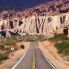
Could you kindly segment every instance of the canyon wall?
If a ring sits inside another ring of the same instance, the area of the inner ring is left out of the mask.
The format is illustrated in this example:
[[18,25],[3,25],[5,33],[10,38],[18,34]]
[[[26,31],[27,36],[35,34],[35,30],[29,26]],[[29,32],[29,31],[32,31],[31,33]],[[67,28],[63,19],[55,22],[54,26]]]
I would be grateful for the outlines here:
[[23,35],[23,33],[34,34],[42,34],[48,37],[53,37],[55,33],[62,33],[64,28],[68,27],[67,28],[69,27],[69,13],[64,13],[66,14],[62,14],[51,16],[34,16],[26,17],[18,18],[14,19],[16,18],[10,19],[8,18],[4,20],[5,19],[0,19],[0,30],[6,30],[14,32],[22,33]]
[[23,24],[20,26],[18,30],[22,32],[32,34],[32,33],[36,34],[36,33],[45,35],[46,36],[51,37],[56,33],[63,33],[63,29],[67,27],[68,29],[69,25],[69,13],[60,15],[48,16],[35,16],[37,17],[33,16],[27,18],[23,18],[22,20]]

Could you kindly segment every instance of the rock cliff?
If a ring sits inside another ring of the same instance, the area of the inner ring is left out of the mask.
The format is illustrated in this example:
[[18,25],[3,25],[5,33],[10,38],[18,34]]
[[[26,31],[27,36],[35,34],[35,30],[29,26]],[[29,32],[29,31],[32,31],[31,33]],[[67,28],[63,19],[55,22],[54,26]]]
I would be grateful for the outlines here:
[[[69,27],[69,13],[65,13],[65,14],[50,16],[38,16],[24,17],[20,18],[22,19],[18,18],[16,19],[12,18],[14,19],[0,20],[0,28],[1,30],[5,30],[15,32],[21,33],[24,34],[22,33],[35,34],[42,34],[48,37],[53,37],[55,33],[60,33],[58,32],[62,33],[64,28],[68,27],[67,28]],[[3,27],[4,25],[4,29]]]

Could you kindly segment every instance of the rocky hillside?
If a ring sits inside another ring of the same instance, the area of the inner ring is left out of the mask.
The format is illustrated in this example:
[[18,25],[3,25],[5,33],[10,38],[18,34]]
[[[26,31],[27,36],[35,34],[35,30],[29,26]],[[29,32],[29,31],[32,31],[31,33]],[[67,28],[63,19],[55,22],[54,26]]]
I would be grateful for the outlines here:
[[52,1],[46,2],[35,7],[27,9],[22,12],[23,15],[52,15],[60,13],[64,13],[69,12],[69,0],[54,0]]
[[[14,10],[7,10],[6,13],[11,14],[10,15],[10,16],[18,18],[17,17],[27,16],[25,17],[33,15],[37,16],[38,15],[43,15],[41,16],[46,15],[44,16],[51,15],[55,15],[56,14],[69,12],[69,0],[51,0],[53,1],[49,1],[44,3],[31,8],[26,9],[24,10],[25,9],[17,10],[12,9]],[[4,14],[5,10],[1,11],[0,12],[0,18],[3,16],[2,13]],[[8,13],[8,12],[9,12],[10,13]]]

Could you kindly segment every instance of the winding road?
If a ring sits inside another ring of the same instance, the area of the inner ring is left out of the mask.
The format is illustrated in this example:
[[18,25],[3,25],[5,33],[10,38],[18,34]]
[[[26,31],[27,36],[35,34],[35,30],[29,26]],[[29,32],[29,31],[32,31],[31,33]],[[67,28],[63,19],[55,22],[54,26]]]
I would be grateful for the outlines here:
[[[51,66],[42,53],[38,46],[39,46],[39,43],[35,41],[36,42],[30,42],[30,44],[29,48],[26,53],[25,55],[18,64],[14,67],[11,69],[33,69],[32,66],[33,57],[34,59],[35,57],[35,62],[34,60],[35,64],[35,68],[34,69],[54,69],[53,66]],[[34,57],[33,56],[34,54]]]

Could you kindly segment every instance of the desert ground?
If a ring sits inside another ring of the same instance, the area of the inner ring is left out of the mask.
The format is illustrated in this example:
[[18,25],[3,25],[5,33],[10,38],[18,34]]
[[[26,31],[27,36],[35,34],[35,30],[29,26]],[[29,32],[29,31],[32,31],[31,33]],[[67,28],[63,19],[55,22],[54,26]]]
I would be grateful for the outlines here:
[[69,69],[69,61],[65,61],[63,60],[64,56],[63,58],[59,56],[61,55],[57,54],[57,50],[56,49],[53,45],[55,44],[49,41],[44,41],[42,42],[39,43],[39,47],[50,61],[59,69]]
[[26,51],[29,47],[29,42],[19,42],[15,44],[18,46],[20,46],[22,44],[26,47],[23,49],[18,49],[18,50],[13,52],[9,55],[9,59],[3,61],[0,65],[0,69],[9,69],[15,65],[21,57]]

